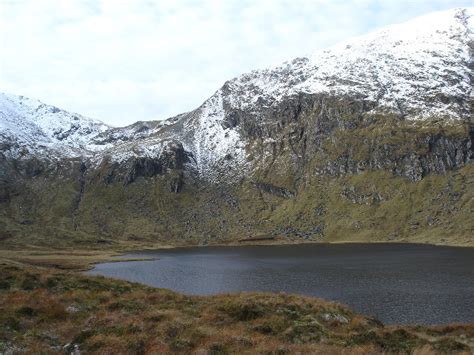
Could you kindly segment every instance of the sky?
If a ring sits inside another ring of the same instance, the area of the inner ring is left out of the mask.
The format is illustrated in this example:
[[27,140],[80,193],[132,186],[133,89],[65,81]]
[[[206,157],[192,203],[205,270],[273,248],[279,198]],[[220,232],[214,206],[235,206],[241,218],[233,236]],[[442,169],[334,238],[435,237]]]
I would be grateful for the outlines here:
[[163,119],[197,108],[227,80],[254,69],[269,67],[315,51],[384,26],[401,22],[430,12],[452,8],[472,6],[472,0],[294,0],[121,0],[0,0],[0,92],[27,96],[64,109],[98,119],[114,126],[123,126],[139,120]]

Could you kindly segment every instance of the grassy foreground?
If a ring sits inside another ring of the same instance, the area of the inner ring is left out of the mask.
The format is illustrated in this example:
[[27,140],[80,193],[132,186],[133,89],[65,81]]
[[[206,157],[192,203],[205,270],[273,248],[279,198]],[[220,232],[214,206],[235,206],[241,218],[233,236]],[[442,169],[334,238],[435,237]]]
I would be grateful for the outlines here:
[[[166,290],[100,277],[88,277],[74,271],[78,267],[83,268],[88,262],[104,260],[106,256],[91,252],[76,253],[69,260],[64,254],[48,264],[41,261],[48,259],[40,254],[28,259],[25,255],[8,259],[5,254],[0,256],[0,353],[31,353],[64,354],[78,350],[82,353],[121,354],[188,353],[211,354],[242,353],[316,353],[325,354],[354,353],[358,354],[399,353],[429,354],[436,353],[471,353],[474,349],[474,325],[454,325],[435,327],[387,327],[374,319],[359,315],[343,305],[314,298],[284,294],[246,293],[208,297],[186,296]],[[80,254],[85,258],[80,264]]]

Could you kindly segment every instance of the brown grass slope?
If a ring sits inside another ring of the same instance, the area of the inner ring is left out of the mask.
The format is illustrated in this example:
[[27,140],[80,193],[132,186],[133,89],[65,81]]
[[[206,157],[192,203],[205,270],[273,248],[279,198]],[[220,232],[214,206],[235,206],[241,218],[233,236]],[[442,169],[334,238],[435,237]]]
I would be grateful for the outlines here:
[[140,354],[173,353],[223,354],[236,353],[292,354],[297,353],[332,354],[375,354],[386,353],[401,354],[472,353],[474,346],[474,325],[454,325],[439,327],[387,327],[376,320],[359,315],[343,305],[314,298],[284,294],[247,293],[204,297],[185,296],[169,291],[101,277],[88,277],[75,273],[5,261],[0,264],[0,352],[60,354],[77,350],[84,354]]

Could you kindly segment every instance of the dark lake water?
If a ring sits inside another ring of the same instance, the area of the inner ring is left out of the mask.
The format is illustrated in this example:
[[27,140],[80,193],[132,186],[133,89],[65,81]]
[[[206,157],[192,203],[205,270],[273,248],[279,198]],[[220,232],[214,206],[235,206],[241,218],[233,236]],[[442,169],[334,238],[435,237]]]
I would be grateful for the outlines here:
[[372,315],[388,324],[441,324],[455,322],[474,322],[474,248],[461,248],[406,244],[316,244],[312,245],[185,248],[138,252],[125,257],[158,257],[152,261],[103,263],[87,273],[124,279],[162,288],[166,288],[188,294],[205,295],[243,291],[269,291],[302,294],[338,301],[365,315]]

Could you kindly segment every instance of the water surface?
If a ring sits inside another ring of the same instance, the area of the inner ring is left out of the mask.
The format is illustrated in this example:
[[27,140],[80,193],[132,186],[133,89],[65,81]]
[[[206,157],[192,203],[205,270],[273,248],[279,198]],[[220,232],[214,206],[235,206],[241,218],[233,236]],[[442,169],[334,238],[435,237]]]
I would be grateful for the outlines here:
[[243,291],[268,291],[293,293],[314,296],[343,303],[363,314],[374,316],[388,324],[440,324],[456,322],[474,322],[474,248],[461,248],[406,244],[314,244],[308,245],[187,248],[138,252],[125,257],[155,257],[159,260],[106,263],[97,265],[89,274],[98,274],[138,282],[157,287],[166,288],[188,294],[203,295]]

